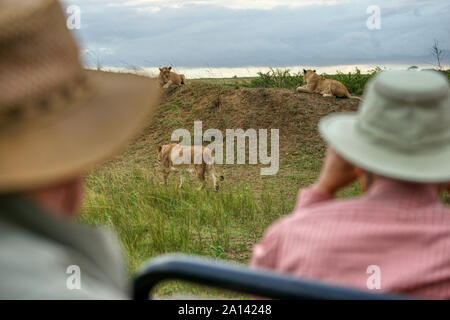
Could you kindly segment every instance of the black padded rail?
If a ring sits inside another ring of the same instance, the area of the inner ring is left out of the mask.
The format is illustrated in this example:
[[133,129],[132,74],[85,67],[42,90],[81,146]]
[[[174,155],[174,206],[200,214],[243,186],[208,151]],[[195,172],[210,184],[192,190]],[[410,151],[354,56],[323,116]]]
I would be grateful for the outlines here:
[[152,289],[163,280],[181,280],[214,287],[231,290],[256,296],[274,299],[302,299],[325,300],[343,299],[358,300],[396,300],[404,298],[391,295],[383,295],[320,283],[296,278],[269,271],[254,270],[245,266],[203,258],[184,255],[163,255],[153,259],[143,267],[134,280],[134,299],[139,300],[149,299]]

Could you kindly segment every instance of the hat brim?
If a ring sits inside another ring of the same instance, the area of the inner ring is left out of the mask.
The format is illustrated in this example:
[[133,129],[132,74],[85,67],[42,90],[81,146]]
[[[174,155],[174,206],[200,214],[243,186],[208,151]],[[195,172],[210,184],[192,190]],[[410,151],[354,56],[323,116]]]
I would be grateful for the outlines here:
[[356,112],[330,115],[322,119],[319,124],[319,131],[326,142],[334,148],[336,152],[353,164],[376,174],[384,176],[407,181],[427,183],[440,182],[446,182],[450,181],[450,146],[445,146],[441,149],[437,150],[423,150],[422,152],[412,154],[391,149],[381,144],[376,144],[363,136],[356,130],[357,118]]
[[159,89],[155,81],[149,78],[123,73],[114,73],[86,70],[86,76],[95,89],[88,99],[66,112],[60,112],[53,122],[42,125],[37,123],[9,132],[3,132],[0,136],[0,192],[14,192],[33,188],[54,183],[77,176],[123,149],[139,130],[141,130],[158,104],[160,99]]

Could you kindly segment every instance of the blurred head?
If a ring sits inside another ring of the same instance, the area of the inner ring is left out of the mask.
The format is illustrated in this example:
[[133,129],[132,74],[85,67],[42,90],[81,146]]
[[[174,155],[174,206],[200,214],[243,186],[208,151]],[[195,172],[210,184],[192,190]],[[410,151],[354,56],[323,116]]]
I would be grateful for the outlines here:
[[123,149],[143,127],[154,109],[159,105],[160,90],[157,81],[131,74],[86,70],[82,65],[77,44],[67,27],[65,12],[58,0],[28,1],[0,1],[0,89],[0,194],[23,194],[54,212],[63,212],[72,217],[80,205],[82,191],[81,175]]

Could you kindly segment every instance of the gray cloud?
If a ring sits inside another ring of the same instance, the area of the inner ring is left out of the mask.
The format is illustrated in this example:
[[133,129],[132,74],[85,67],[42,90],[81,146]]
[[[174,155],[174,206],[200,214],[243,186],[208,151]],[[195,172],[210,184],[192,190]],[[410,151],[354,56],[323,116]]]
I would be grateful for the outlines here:
[[[366,9],[373,1],[352,1],[330,6],[276,7],[270,10],[249,9],[245,10],[234,10],[216,5],[199,5],[191,4],[178,8],[164,8],[154,13],[144,4],[132,6],[109,6],[103,2],[67,1],[80,5],[82,14],[82,28],[77,33],[83,47],[92,53],[87,58],[91,63],[94,55],[105,65],[116,66],[134,65],[145,66],[173,65],[188,67],[284,66],[293,65],[328,65],[366,63],[381,64],[392,63],[421,64],[434,61],[429,52],[434,39],[439,39],[444,50],[450,47],[450,26],[448,22],[450,7],[447,0],[427,0],[391,1],[383,0],[377,3],[381,9],[381,30],[368,30],[366,26],[367,14]],[[445,64],[450,62],[450,54],[446,54]]]

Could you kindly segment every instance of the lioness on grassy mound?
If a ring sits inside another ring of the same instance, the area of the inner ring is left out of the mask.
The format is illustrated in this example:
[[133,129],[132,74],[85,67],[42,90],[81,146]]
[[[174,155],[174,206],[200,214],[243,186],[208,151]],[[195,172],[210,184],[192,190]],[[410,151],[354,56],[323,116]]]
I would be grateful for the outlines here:
[[303,69],[304,78],[307,84],[303,86],[296,88],[297,92],[316,93],[323,95],[323,97],[330,97],[351,98],[361,100],[363,100],[359,97],[350,95],[348,90],[345,85],[340,82],[336,80],[324,78],[316,73],[316,70],[307,70]]
[[178,74],[174,72],[171,71],[173,67],[162,67],[164,68],[159,68],[160,72],[159,77],[159,82],[161,86],[161,87],[166,88],[170,87],[170,85],[184,85],[185,83],[185,76],[182,74]]
[[[201,183],[201,189],[204,189],[206,185],[206,177],[204,176],[210,175],[212,179],[215,190],[218,191],[219,187],[217,173],[215,169],[215,164],[213,152],[209,148],[202,146],[184,146],[174,143],[170,144],[157,146],[158,160],[160,162],[165,184],[168,185],[168,176],[171,171],[178,171],[183,168],[187,168],[189,172],[195,170],[197,176]],[[179,186],[181,189],[183,182],[183,176],[180,171],[180,182]],[[223,175],[221,175],[219,180],[223,181],[224,179]]]

